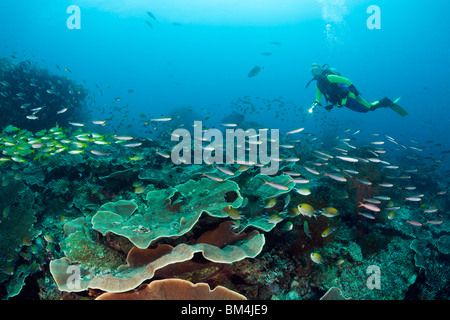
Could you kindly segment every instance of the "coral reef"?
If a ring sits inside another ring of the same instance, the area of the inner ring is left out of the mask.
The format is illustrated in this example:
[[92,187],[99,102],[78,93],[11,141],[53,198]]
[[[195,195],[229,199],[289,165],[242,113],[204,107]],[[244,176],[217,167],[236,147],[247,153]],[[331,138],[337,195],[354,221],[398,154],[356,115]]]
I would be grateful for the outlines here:
[[[375,144],[356,141],[355,135],[346,130],[323,141],[315,134],[296,129],[299,139],[289,134],[279,137],[280,151],[278,174],[270,175],[260,174],[263,163],[193,164],[175,164],[170,155],[171,144],[162,137],[170,126],[166,123],[154,128],[160,139],[119,135],[114,132],[97,133],[97,127],[71,121],[82,121],[83,110],[89,98],[87,91],[68,78],[54,76],[27,61],[16,65],[3,58],[0,62],[0,111],[14,107],[14,113],[1,112],[0,157],[1,184],[0,189],[0,294],[3,299],[174,299],[192,298],[297,300],[302,299],[372,299],[387,300],[410,299],[449,299],[449,262],[450,219],[446,213],[450,207],[445,184],[436,172],[429,172],[426,178],[415,173],[408,162],[390,158],[377,140]],[[371,278],[379,280],[377,288],[367,281]],[[232,114],[228,119],[243,120],[238,114]]]
[[245,297],[222,286],[217,286],[212,291],[207,284],[201,283],[193,284],[189,281],[178,279],[166,279],[164,280],[156,280],[148,284],[142,286],[135,291],[128,293],[105,293],[96,298],[96,300],[246,300]]

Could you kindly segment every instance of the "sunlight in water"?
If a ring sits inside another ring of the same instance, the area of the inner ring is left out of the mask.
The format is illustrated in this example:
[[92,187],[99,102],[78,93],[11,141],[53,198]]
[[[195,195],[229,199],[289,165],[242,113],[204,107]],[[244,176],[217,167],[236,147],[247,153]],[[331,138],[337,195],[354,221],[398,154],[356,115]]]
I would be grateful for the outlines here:
[[316,17],[320,18],[323,5],[317,0],[248,0],[244,1],[240,0],[174,0],[156,1],[134,0],[123,1],[123,0],[82,0],[78,2],[80,6],[90,7],[94,7],[101,10],[128,15],[145,15],[147,11],[151,12],[161,21],[167,22],[174,21],[181,23],[205,24],[220,25],[257,25],[286,24],[295,23]]

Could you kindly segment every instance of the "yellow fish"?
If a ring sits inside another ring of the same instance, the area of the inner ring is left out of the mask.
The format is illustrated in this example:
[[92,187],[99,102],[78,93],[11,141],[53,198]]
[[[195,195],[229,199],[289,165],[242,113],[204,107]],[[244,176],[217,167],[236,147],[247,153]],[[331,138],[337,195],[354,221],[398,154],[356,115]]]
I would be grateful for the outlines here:
[[143,186],[139,186],[135,188],[134,193],[139,194],[143,193],[145,189],[145,187]]
[[30,246],[31,244],[31,240],[30,236],[27,236],[23,238],[22,241],[25,246]]
[[278,200],[271,198],[273,199],[267,199],[269,200],[265,201],[264,206],[264,208],[268,209],[274,207],[276,205],[277,201]]
[[3,218],[7,218],[10,212],[10,206],[6,207],[3,209],[3,210],[2,214]]
[[306,196],[311,194],[311,192],[309,188],[303,187],[305,188],[300,188],[296,189],[296,192],[300,194],[301,195]]
[[338,266],[342,265],[345,261],[343,258],[339,258],[337,262],[336,261],[336,266]]
[[18,157],[13,157],[15,156],[11,157],[12,160],[19,163],[25,163],[25,160]]
[[44,238],[47,243],[54,243],[55,241],[54,237],[48,234],[44,235]]
[[320,254],[312,252],[310,256],[312,261],[317,264],[322,264],[322,256]]
[[295,208],[290,209],[288,213],[289,216],[291,217],[298,216],[300,213],[299,209],[297,207],[293,207]]
[[93,142],[98,145],[106,145],[111,143],[105,141],[99,140],[94,140]]
[[321,214],[327,217],[334,217],[338,215],[338,210],[332,207],[328,207],[324,209],[321,212]]
[[137,187],[142,186],[142,182],[140,181],[134,181],[132,185],[132,186],[136,188]]
[[236,209],[232,207],[227,211],[229,212],[227,212],[230,217],[231,218],[236,220],[237,219],[241,219],[242,217],[239,211]]
[[84,150],[70,150],[69,153],[72,154],[77,154],[84,153]]
[[243,172],[244,172],[249,169],[249,166],[247,165],[242,164],[242,166],[241,164],[238,168],[238,171]]
[[326,237],[330,235],[330,234],[336,230],[336,228],[335,228],[330,227],[326,229],[322,232],[321,236],[323,237]]
[[279,214],[275,213],[277,214],[273,214],[268,217],[267,220],[269,223],[276,224],[283,220],[283,217]]
[[314,209],[311,205],[305,203],[298,205],[298,207],[297,207],[300,213],[304,216],[305,216],[309,217],[314,216]]

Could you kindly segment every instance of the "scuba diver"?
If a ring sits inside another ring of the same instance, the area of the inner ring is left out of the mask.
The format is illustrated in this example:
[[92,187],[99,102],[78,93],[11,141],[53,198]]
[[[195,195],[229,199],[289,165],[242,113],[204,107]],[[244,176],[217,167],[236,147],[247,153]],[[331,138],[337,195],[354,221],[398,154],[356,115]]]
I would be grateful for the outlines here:
[[328,105],[324,108],[329,111],[335,106],[340,107],[344,106],[354,111],[364,113],[375,110],[379,108],[389,107],[403,117],[409,115],[405,110],[396,104],[400,98],[397,99],[393,102],[386,97],[378,101],[371,103],[368,102],[361,97],[359,92],[350,80],[341,76],[339,72],[335,69],[329,67],[327,63],[322,66],[314,63],[311,67],[311,71],[314,77],[310,80],[306,86],[306,89],[312,81],[316,80],[316,98],[308,112],[312,113],[315,107],[321,106],[322,95],[324,95]]

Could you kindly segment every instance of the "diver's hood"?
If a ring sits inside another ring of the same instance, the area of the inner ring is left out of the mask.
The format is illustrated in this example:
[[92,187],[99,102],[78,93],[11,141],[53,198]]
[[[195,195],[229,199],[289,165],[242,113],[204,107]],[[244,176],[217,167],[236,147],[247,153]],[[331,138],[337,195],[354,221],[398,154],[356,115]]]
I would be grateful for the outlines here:
[[323,64],[322,67],[319,67],[321,70],[322,71],[320,75],[319,74],[314,76],[307,84],[305,88],[309,88],[308,87],[312,81],[317,80],[318,80],[321,78],[330,74],[335,74],[340,75],[340,74],[336,69],[332,68],[330,68],[328,64]]

